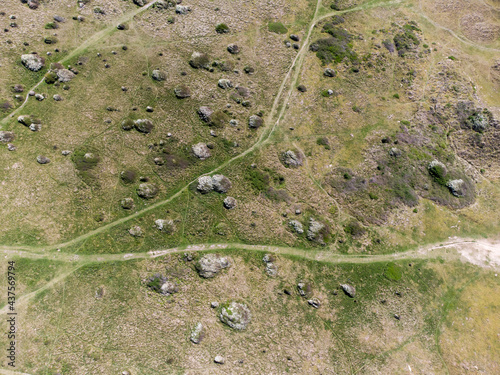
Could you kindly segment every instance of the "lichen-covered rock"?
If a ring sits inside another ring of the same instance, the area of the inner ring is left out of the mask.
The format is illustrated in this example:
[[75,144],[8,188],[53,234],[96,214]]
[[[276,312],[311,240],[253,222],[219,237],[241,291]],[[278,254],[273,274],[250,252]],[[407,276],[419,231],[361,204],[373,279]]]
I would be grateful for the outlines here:
[[201,142],[192,146],[192,151],[195,156],[201,160],[204,160],[210,157],[211,157],[210,149],[208,147],[205,143]]
[[189,6],[177,5],[176,4],[175,12],[178,14],[184,15],[188,14],[191,10]]
[[63,99],[59,94],[55,94],[54,96],[53,94],[53,99],[56,101],[62,101]]
[[151,183],[141,183],[137,189],[137,192],[138,196],[144,199],[152,199],[158,195],[159,190],[157,186]]
[[463,197],[465,194],[463,189],[464,187],[464,181],[461,179],[454,179],[456,180],[452,180],[448,181],[446,185],[452,194],[457,197]]
[[178,99],[182,99],[187,98],[191,96],[191,92],[189,88],[187,86],[183,85],[179,85],[174,89],[174,93],[175,95]]
[[123,198],[120,203],[122,208],[128,210],[134,208],[134,201],[132,198],[128,197],[129,198]]
[[303,157],[302,153],[293,151],[289,150],[285,152],[282,154],[283,163],[286,167],[295,168],[302,166],[303,162]]
[[226,176],[219,174],[212,176],[213,189],[217,192],[222,193],[227,193],[228,190],[231,189],[232,185],[230,181]]
[[198,178],[198,182],[197,189],[199,191],[203,194],[207,194],[213,190],[213,181],[211,177],[209,176],[202,176]]
[[354,298],[356,294],[356,290],[355,287],[349,284],[342,284],[340,285],[345,294],[352,298]]
[[199,344],[203,338],[203,326],[201,322],[198,322],[195,326],[191,332],[190,337],[190,341],[194,343],[195,344]]
[[147,4],[148,2],[148,0],[133,0],[134,4],[135,4],[141,7]]
[[58,80],[61,82],[68,82],[72,80],[75,76],[75,74],[71,71],[67,69],[57,69],[56,73],[57,75]]
[[325,228],[324,224],[321,223],[317,221],[313,218],[311,217],[309,221],[309,226],[307,232],[307,239],[312,240],[310,241],[316,240],[318,239],[320,231]]
[[193,68],[197,69],[201,68],[208,69],[210,68],[210,61],[208,55],[204,53],[195,51],[196,52],[193,52],[190,58],[189,63]]
[[269,254],[265,254],[263,258],[264,259],[262,259],[266,266],[266,272],[269,276],[273,277],[277,275],[278,269],[275,263],[275,259],[273,255]]
[[176,283],[167,280],[161,285],[160,290],[160,294],[166,295],[167,296],[178,292],[178,287]]
[[255,115],[251,115],[253,116],[250,116],[248,123],[249,128],[256,129],[262,126],[263,124],[263,119],[259,116]]
[[21,57],[21,61],[24,66],[28,69],[32,71],[36,72],[40,70],[44,67],[45,61],[44,59],[36,54],[23,54]]
[[128,231],[131,236],[136,237],[141,237],[143,236],[143,232],[141,227],[136,225],[137,226],[132,226]]
[[46,164],[50,163],[50,159],[42,155],[38,155],[36,159],[39,164]]
[[251,320],[251,314],[250,310],[247,305],[233,301],[225,304],[221,307],[221,311],[219,317],[221,322],[236,330],[242,330],[247,327]]
[[231,81],[227,79],[220,79],[218,82],[218,86],[223,89],[227,89],[232,87],[233,86]]
[[223,204],[226,209],[231,209],[235,208],[237,204],[237,200],[233,197],[232,197],[229,196],[224,199]]
[[218,355],[214,358],[214,362],[221,365],[225,363],[225,361],[224,357],[223,357],[219,355]]
[[157,81],[164,81],[166,78],[166,73],[158,69],[156,69],[152,71],[152,79],[156,80]]
[[200,276],[204,278],[212,278],[222,270],[231,266],[231,262],[229,258],[220,256],[219,254],[207,254],[200,258],[200,259],[196,264],[196,268]]
[[211,121],[211,117],[214,112],[210,107],[206,106],[203,106],[198,109],[198,114],[201,120],[208,123]]
[[402,151],[399,149],[395,147],[394,147],[390,149],[389,154],[390,156],[395,157],[396,157],[396,158],[401,156],[402,155]]
[[290,220],[288,224],[296,233],[300,234],[304,233],[304,231],[302,223],[297,220]]
[[157,219],[155,222],[155,227],[159,230],[165,233],[172,234],[175,230],[175,225],[172,219]]
[[311,297],[312,295],[312,288],[311,284],[302,282],[299,282],[297,285],[297,289],[299,293],[302,297]]
[[312,306],[314,308],[318,309],[321,305],[320,300],[316,298],[312,298],[307,301],[311,307]]
[[238,45],[234,44],[231,44],[227,46],[227,50],[232,54],[238,54],[240,51],[240,49]]
[[[148,134],[149,133],[153,130],[154,126],[151,120],[147,119],[138,119],[134,121],[134,126],[136,129],[138,131],[142,133]],[[123,123],[122,126],[123,128]]]
[[334,69],[330,68],[326,68],[324,71],[324,76],[329,77],[335,77],[336,75],[336,71]]
[[0,142],[2,143],[6,143],[14,141],[15,135],[13,132],[7,131],[0,131]]

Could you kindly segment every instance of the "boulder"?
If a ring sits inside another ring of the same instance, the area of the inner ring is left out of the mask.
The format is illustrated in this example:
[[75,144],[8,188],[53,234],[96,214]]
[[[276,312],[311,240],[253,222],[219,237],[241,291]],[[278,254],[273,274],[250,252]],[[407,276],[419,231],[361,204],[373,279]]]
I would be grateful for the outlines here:
[[234,44],[231,44],[227,46],[227,51],[231,53],[232,54],[238,54],[240,51],[240,49],[238,45]]
[[204,53],[195,51],[196,52],[193,52],[190,58],[189,63],[193,68],[197,69],[201,68],[208,69],[210,68],[210,61],[208,55]]
[[131,236],[136,237],[141,237],[143,236],[143,232],[141,227],[139,226],[132,226],[128,231]]
[[247,327],[251,320],[251,314],[250,310],[246,304],[240,303],[232,301],[232,302],[224,304],[221,309],[219,317],[222,322],[232,328],[238,330],[242,330]]
[[179,5],[176,5],[175,12],[178,14],[184,15],[188,14],[191,10],[189,6],[185,6],[181,5],[177,4]]
[[291,40],[295,41],[299,41],[300,39],[298,35],[292,34],[291,33],[290,38]]
[[237,204],[237,200],[233,197],[232,197],[229,196],[224,199],[223,204],[226,209],[231,209],[235,208]]
[[8,143],[13,141],[15,137],[15,135],[13,132],[7,131],[0,131],[0,142],[3,143]]
[[44,67],[45,60],[41,57],[36,54],[23,54],[21,57],[22,64],[28,69],[32,71],[36,72],[40,70]]
[[8,143],[7,146],[8,151],[14,151],[18,148],[16,146],[11,143]]
[[218,86],[223,89],[227,89],[233,87],[232,82],[230,80],[226,79],[220,79],[218,82]]
[[266,269],[267,276],[268,275],[272,277],[276,276],[277,274],[278,269],[275,263],[274,264],[275,260],[274,256],[273,256],[269,254],[265,254],[262,260],[265,263]]
[[401,156],[402,155],[402,151],[399,149],[395,147],[394,147],[390,149],[389,154],[391,156],[397,158]]
[[220,256],[219,254],[207,254],[200,258],[200,260],[196,264],[196,268],[200,276],[204,278],[212,278],[216,276],[220,271],[231,266],[230,258]]
[[206,106],[203,106],[198,109],[198,114],[201,120],[208,123],[211,121],[211,117],[214,112],[210,107]]
[[148,2],[148,0],[133,0],[133,3],[141,7],[147,4]]
[[297,220],[290,220],[288,224],[296,233],[300,234],[304,233],[304,231],[302,223]]
[[53,97],[54,100],[57,101],[62,101],[63,99],[59,94],[55,94]]
[[259,116],[255,115],[251,115],[253,116],[250,116],[248,123],[249,128],[256,129],[263,125],[263,119]]
[[297,289],[299,293],[302,297],[310,297],[312,294],[312,287],[311,285],[307,283],[307,284],[303,282],[299,282],[297,285]]
[[152,71],[152,79],[156,80],[157,81],[164,81],[166,78],[166,73],[158,69],[156,69]]
[[36,159],[39,164],[46,164],[50,163],[50,159],[42,155],[38,155]]
[[154,126],[151,120],[147,119],[138,119],[134,121],[134,126],[136,130],[142,133],[148,134],[149,133],[153,130]]
[[464,181],[461,179],[454,179],[456,180],[452,180],[448,181],[446,185],[452,194],[457,197],[462,197],[465,195],[464,190]]
[[198,178],[198,182],[197,189],[199,191],[203,194],[207,194],[213,190],[213,181],[211,177],[209,176],[202,176]]
[[311,240],[321,240],[320,236],[319,235],[320,231],[325,227],[324,225],[313,218],[311,217],[309,221],[309,226],[307,232],[307,239]]
[[198,322],[195,326],[191,332],[190,337],[190,341],[194,343],[195,344],[199,344],[203,338],[204,337],[203,330],[203,326],[201,322]]
[[138,196],[144,199],[151,199],[157,196],[159,190],[157,186],[151,183],[141,183],[137,189],[136,191],[137,191]]
[[129,198],[123,198],[120,203],[122,208],[128,210],[134,208],[134,201],[132,198],[128,197]]
[[307,301],[311,307],[312,306],[314,308],[318,309],[321,305],[320,300],[316,298],[312,298]]
[[178,99],[182,99],[187,98],[191,96],[191,92],[189,88],[187,86],[183,85],[179,85],[174,89],[174,93],[175,95]]
[[221,365],[225,363],[225,359],[222,356],[218,355],[214,358],[214,362],[218,364],[222,364]]
[[75,76],[75,74],[71,71],[67,69],[57,69],[56,73],[59,81],[62,82],[68,82],[72,80]]
[[167,280],[161,285],[160,290],[160,294],[166,295],[167,296],[178,292],[178,287],[176,283]]
[[283,162],[283,163],[286,167],[295,168],[302,166],[303,162],[303,157],[302,153],[290,150],[285,151],[282,156]]
[[356,293],[356,291],[355,287],[349,284],[342,284],[340,285],[345,294],[352,298],[354,298]]
[[334,69],[330,68],[326,68],[324,71],[324,76],[329,77],[335,77],[336,75],[336,71]]
[[157,219],[155,222],[155,227],[162,232],[170,234],[174,232],[175,230],[175,226],[173,220],[168,219]]
[[242,97],[249,97],[250,95],[250,90],[248,88],[241,86],[237,86],[236,89],[237,93]]
[[229,189],[231,189],[232,185],[229,179],[223,175],[219,174],[212,176],[213,189],[217,192],[222,193],[227,193]]
[[205,143],[201,142],[192,146],[192,151],[195,156],[201,160],[204,160],[210,157],[211,157],[210,149],[208,147]]

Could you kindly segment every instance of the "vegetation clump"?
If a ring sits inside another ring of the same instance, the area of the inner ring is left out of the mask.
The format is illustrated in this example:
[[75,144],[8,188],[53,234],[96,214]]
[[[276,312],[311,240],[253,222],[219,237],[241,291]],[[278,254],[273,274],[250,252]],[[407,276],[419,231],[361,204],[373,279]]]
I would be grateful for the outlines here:
[[401,279],[402,277],[402,271],[400,267],[396,264],[392,262],[387,265],[387,266],[384,271],[384,277],[392,281],[397,281]]
[[324,33],[330,34],[330,37],[317,40],[311,47],[312,50],[316,52],[317,57],[321,60],[323,64],[335,63],[339,63],[347,58],[351,63],[356,64],[360,62],[357,54],[353,49],[352,41],[353,37],[347,30],[337,27],[335,23],[331,22],[324,25],[323,30]]
[[285,34],[289,31],[288,30],[281,22],[269,22],[268,27],[269,31],[279,34]]
[[215,29],[218,34],[230,33],[229,32],[230,30],[226,23],[221,23],[217,25]]
[[434,180],[436,182],[440,185],[445,186],[447,182],[446,176],[447,172],[446,168],[444,164],[436,160],[434,160],[428,165],[428,169],[429,173]]
[[394,43],[399,55],[399,56],[403,56],[407,53],[415,50],[420,43],[420,41],[414,32],[414,28],[404,28],[403,31],[394,36]]

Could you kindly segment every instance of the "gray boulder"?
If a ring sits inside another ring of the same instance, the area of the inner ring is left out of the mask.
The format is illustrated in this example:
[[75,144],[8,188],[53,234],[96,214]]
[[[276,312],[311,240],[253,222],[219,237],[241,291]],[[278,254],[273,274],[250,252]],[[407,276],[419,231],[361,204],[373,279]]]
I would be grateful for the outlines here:
[[230,80],[226,79],[220,79],[218,82],[218,86],[223,89],[227,89],[233,87],[232,82]]
[[158,69],[152,71],[152,78],[157,81],[164,81],[166,78],[166,73]]
[[203,106],[198,109],[198,114],[201,120],[208,123],[211,121],[211,117],[214,112],[210,107],[206,106]]
[[313,218],[311,217],[309,221],[309,226],[307,232],[307,239],[311,240],[317,240],[319,236],[320,231],[325,227],[324,225]]
[[148,0],[133,0],[134,4],[135,4],[141,7],[147,4],[148,2]]
[[229,189],[231,189],[232,185],[229,179],[223,175],[219,174],[212,176],[213,191],[214,190],[220,193],[227,193]]
[[68,82],[72,80],[75,76],[75,74],[71,71],[67,69],[58,69],[56,72],[58,79],[61,82]]
[[42,155],[38,155],[36,159],[39,164],[46,164],[50,163],[50,159]]
[[288,224],[296,233],[300,234],[304,233],[304,231],[302,223],[297,220],[290,220]]
[[160,294],[166,295],[167,296],[178,292],[178,287],[176,283],[167,280],[161,285],[160,290]]
[[329,77],[335,77],[336,75],[336,71],[334,69],[330,68],[326,68],[324,71],[324,76]]
[[355,287],[349,284],[342,284],[340,285],[345,294],[352,298],[354,298],[356,294],[356,290]]
[[200,276],[204,278],[212,278],[222,270],[231,266],[231,262],[229,258],[220,256],[219,254],[207,254],[202,257],[196,264],[196,268]]
[[151,199],[157,196],[159,190],[157,186],[151,183],[143,183],[141,184],[140,184],[136,191],[137,191],[138,196],[144,199]]
[[128,210],[134,208],[134,201],[132,198],[128,197],[129,198],[123,198],[120,203],[122,208]]
[[175,225],[172,219],[157,219],[155,222],[155,227],[159,230],[165,233],[172,234],[175,230]]
[[194,343],[195,344],[199,344],[203,338],[204,334],[203,333],[203,326],[201,322],[198,322],[192,330],[190,336],[190,341]]
[[138,119],[134,121],[134,126],[136,130],[142,133],[148,134],[149,133],[153,130],[154,126],[151,120],[147,119]]
[[250,310],[247,305],[240,303],[232,301],[232,302],[224,304],[221,309],[219,317],[222,322],[232,328],[238,330],[242,330],[247,327],[251,320],[251,314]]
[[232,197],[229,196],[224,199],[223,204],[226,209],[231,209],[235,208],[237,204],[237,200],[233,197]]
[[221,365],[225,363],[225,361],[224,357],[223,357],[219,355],[218,355],[214,358],[214,362],[218,364],[222,364]]
[[282,154],[283,163],[284,165],[291,168],[296,168],[303,165],[303,156],[301,153],[290,150],[287,151]]
[[13,132],[7,131],[0,131],[0,142],[2,143],[6,143],[14,141],[15,135]]
[[177,5],[176,4],[175,12],[178,14],[184,15],[188,14],[191,10],[189,6]]
[[231,44],[227,46],[227,50],[232,54],[238,54],[240,51],[240,49],[238,45],[234,44]]
[[195,156],[201,160],[204,160],[210,157],[211,157],[210,149],[208,147],[205,143],[201,142],[192,146],[192,151]]
[[314,308],[318,309],[321,305],[320,300],[316,298],[312,298],[307,301],[311,307],[312,306]]
[[273,277],[277,275],[278,271],[278,269],[275,263],[275,259],[273,255],[269,254],[265,254],[262,260],[265,264],[266,268],[266,272],[269,276]]
[[263,125],[263,120],[260,116],[254,115],[250,116],[250,117],[248,122],[249,128],[256,129]]
[[199,191],[203,194],[207,194],[213,190],[213,181],[211,177],[209,176],[202,176],[198,178],[198,182],[197,189]]
[[40,70],[44,67],[45,61],[44,59],[36,54],[23,54],[21,57],[21,61],[24,66],[28,69],[32,71],[36,72]]
[[448,181],[446,185],[449,189],[452,194],[457,197],[462,197],[465,195],[464,190],[464,181],[461,179],[455,179],[457,180],[452,180]]
[[128,231],[131,236],[136,237],[141,237],[143,236],[143,232],[141,227],[139,226],[132,226]]

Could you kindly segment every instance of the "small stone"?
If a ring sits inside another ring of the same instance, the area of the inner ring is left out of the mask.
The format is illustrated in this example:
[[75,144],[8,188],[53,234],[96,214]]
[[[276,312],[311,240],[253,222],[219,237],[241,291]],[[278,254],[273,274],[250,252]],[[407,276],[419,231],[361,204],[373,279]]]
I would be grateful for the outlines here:
[[71,152],[70,150],[64,150],[60,153],[64,156],[66,156],[72,153]]
[[356,293],[356,291],[355,287],[349,284],[342,284],[340,285],[345,294],[352,298],[354,298]]
[[285,43],[285,47],[290,48],[291,47],[291,43],[289,41],[285,41],[284,45]]
[[29,97],[30,96],[34,96],[35,95],[35,91],[31,90],[28,92]]
[[218,86],[223,89],[227,89],[233,87],[232,82],[230,80],[226,79],[220,79],[218,82]]
[[238,45],[234,44],[231,44],[227,46],[227,50],[232,54],[238,54],[240,51],[240,49]]
[[290,38],[291,40],[295,41],[299,41],[300,39],[298,35],[292,34],[291,33]]
[[401,156],[402,155],[402,151],[395,147],[394,147],[390,149],[389,154],[390,156],[395,157],[396,157],[396,158]]
[[8,151],[14,151],[18,148],[16,146],[11,143],[8,143],[7,146]]
[[211,308],[215,308],[219,307],[219,302],[211,302]]
[[146,109],[147,112],[153,112],[154,110],[151,106],[147,106]]
[[53,97],[54,100],[57,101],[62,101],[63,99],[59,94],[55,94]]
[[215,131],[214,130],[210,130],[210,135],[213,137],[217,137],[217,135]]
[[295,50],[298,50],[300,47],[300,45],[296,43],[293,43],[292,46]]
[[62,16],[56,15],[53,17],[54,21],[61,23],[64,23],[65,21],[65,20]]
[[152,71],[152,78],[157,81],[164,81],[166,78],[166,73],[158,69]]
[[329,77],[335,77],[336,75],[336,71],[334,69],[330,68],[326,68],[324,71],[324,76]]
[[35,94],[35,98],[39,101],[42,101],[46,98],[41,94]]

